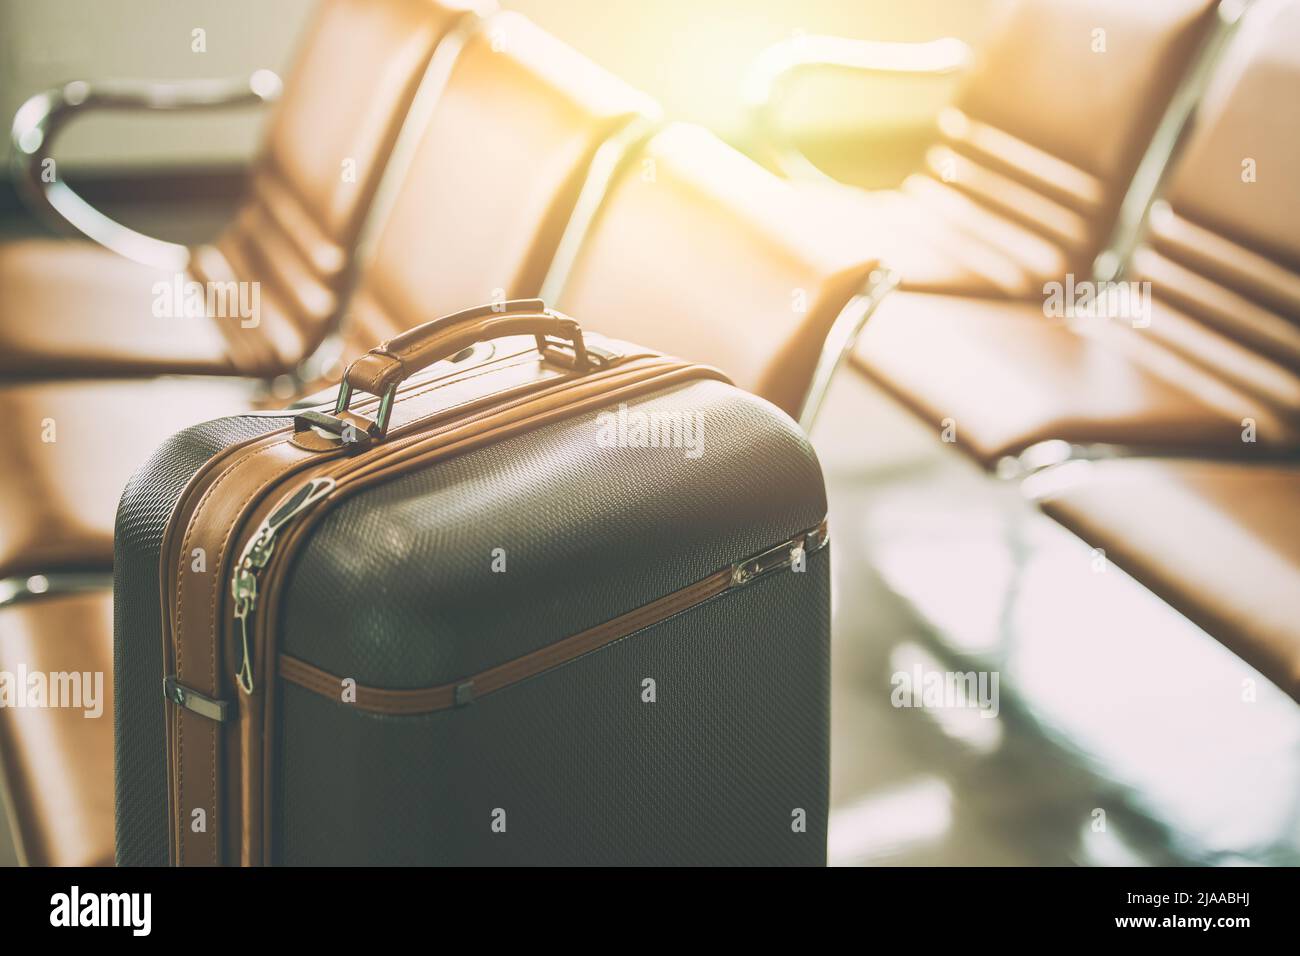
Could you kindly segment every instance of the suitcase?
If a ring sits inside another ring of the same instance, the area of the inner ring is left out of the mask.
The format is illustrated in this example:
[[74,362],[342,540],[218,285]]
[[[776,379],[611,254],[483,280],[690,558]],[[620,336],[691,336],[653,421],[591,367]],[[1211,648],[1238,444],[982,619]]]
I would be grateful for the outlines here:
[[550,864],[824,864],[828,791],[829,571],[823,478],[809,442],[787,416],[708,368],[594,334],[532,299],[461,312],[410,330],[352,362],[332,403],[232,416],[189,428],[166,441],[124,489],[115,534],[116,847],[119,865]]

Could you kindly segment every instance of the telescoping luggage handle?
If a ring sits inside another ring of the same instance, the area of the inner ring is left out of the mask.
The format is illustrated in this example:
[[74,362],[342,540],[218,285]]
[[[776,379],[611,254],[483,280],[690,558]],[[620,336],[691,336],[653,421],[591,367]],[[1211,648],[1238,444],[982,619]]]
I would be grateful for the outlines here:
[[603,350],[587,347],[579,324],[572,318],[548,309],[541,299],[522,299],[500,302],[454,313],[411,329],[379,345],[351,363],[343,377],[332,416],[304,412],[295,418],[298,431],[311,427],[322,428],[341,436],[352,423],[340,418],[349,408],[354,392],[363,391],[380,397],[380,404],[373,423],[367,427],[366,435],[380,441],[386,434],[397,387],[412,375],[477,343],[499,337],[533,334],[542,358],[582,372],[605,365],[611,356]]

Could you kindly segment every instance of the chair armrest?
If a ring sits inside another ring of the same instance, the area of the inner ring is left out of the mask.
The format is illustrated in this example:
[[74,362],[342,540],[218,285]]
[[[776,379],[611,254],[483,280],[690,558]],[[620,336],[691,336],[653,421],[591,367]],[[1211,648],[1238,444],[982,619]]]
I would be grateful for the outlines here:
[[806,435],[811,435],[814,424],[830,388],[833,377],[852,351],[863,328],[883,299],[898,286],[901,276],[881,262],[871,273],[864,287],[843,306],[827,333],[799,412],[799,423]]
[[24,195],[37,212],[67,224],[103,246],[134,261],[165,269],[184,269],[189,259],[185,246],[144,235],[108,217],[77,194],[56,174],[51,154],[56,137],[76,117],[94,111],[186,111],[236,108],[267,103],[277,99],[282,86],[277,75],[269,70],[258,70],[246,78],[229,80],[73,82],[32,96],[16,111],[11,132],[15,177]]
[[795,74],[819,70],[886,75],[944,76],[964,70],[973,58],[969,46],[958,38],[950,37],[915,43],[860,40],[825,35],[800,35],[768,47],[754,61],[745,79],[744,98],[749,114],[752,135],[756,145],[769,153],[782,172],[791,178],[828,178],[797,149],[774,117],[782,90]]

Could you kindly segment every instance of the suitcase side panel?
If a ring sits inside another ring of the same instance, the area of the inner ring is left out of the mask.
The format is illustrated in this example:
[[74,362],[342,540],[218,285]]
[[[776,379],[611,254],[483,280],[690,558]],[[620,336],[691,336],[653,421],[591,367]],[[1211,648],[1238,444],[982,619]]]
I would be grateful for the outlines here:
[[[701,604],[553,670],[453,710],[419,716],[374,715],[282,681],[275,811],[276,860],[285,864],[616,865],[824,865],[829,775],[829,548],[809,555],[806,572],[780,572]],[[646,678],[654,680],[654,701],[647,700]]]
[[288,424],[282,416],[238,416],[215,420],[182,431],[164,443],[128,483],[118,508],[115,530],[114,585],[114,691],[116,839],[118,865],[166,865],[168,860],[165,713],[161,689],[163,669],[159,575],[160,549],[169,518],[190,478],[210,459],[233,444],[252,439]]
[[601,441],[602,413],[588,412],[409,473],[340,502],[319,523],[286,574],[278,649],[332,674],[349,676],[362,685],[390,688],[430,687],[487,670],[648,604],[818,524],[826,515],[825,489],[814,452],[792,421],[765,402],[722,383],[702,380],[626,402],[628,417],[644,414],[661,422],[693,418],[704,437],[700,455],[690,458],[682,448],[611,447]]

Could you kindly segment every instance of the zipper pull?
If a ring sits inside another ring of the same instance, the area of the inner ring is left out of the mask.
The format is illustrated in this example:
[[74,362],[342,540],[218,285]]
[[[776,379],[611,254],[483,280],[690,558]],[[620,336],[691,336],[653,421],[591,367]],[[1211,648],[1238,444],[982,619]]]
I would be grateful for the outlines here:
[[287,495],[260,524],[244,548],[236,565],[231,584],[234,601],[234,618],[239,631],[241,646],[241,665],[235,677],[244,693],[251,695],[254,689],[248,618],[256,607],[258,595],[258,575],[268,563],[273,553],[277,532],[294,518],[312,506],[334,489],[336,483],[333,478],[316,478],[307,482]]
[[817,527],[797,535],[768,550],[752,556],[732,566],[731,587],[743,586],[768,573],[795,565],[805,559],[807,555],[817,551],[828,542],[828,524],[824,519]]

